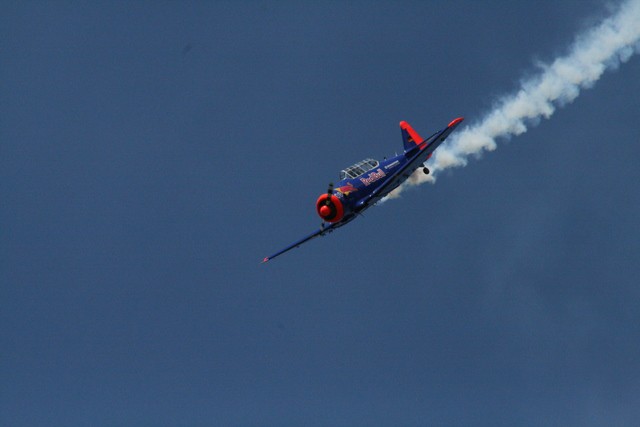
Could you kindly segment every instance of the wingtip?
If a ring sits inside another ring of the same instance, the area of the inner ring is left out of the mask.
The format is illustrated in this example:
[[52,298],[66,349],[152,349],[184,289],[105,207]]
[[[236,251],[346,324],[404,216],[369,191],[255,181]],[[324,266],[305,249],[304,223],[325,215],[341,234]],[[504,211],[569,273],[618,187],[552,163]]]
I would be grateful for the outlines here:
[[464,117],[459,117],[453,120],[449,123],[448,127],[452,127],[458,124],[464,120]]
[[262,261],[261,263],[265,263],[269,261],[270,258],[269,257],[265,257]]

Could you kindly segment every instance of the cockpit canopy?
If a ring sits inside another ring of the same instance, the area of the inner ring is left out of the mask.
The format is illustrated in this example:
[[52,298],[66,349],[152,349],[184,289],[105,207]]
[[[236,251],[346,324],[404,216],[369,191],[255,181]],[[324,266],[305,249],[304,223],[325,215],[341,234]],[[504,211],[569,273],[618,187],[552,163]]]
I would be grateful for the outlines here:
[[379,166],[379,162],[375,160],[371,159],[366,159],[358,163],[345,169],[340,172],[340,180],[351,178],[355,178]]

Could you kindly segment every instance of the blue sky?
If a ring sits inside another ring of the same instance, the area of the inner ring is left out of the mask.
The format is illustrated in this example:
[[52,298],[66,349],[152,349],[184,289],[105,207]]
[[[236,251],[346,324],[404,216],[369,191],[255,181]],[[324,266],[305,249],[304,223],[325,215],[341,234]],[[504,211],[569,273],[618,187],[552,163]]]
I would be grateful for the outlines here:
[[398,122],[406,119],[422,134],[432,133],[460,115],[475,123],[537,70],[536,65],[566,53],[575,36],[611,13],[608,3],[598,1],[456,2],[188,2],[22,2],[0,6],[0,352],[0,420],[2,425],[227,426],[632,425],[640,416],[640,238],[639,211],[640,59],[636,55],[548,119],[463,167],[441,173],[436,184],[414,187],[336,232],[261,266],[261,259],[319,226],[313,202],[342,168],[367,157],[381,158],[403,149]]

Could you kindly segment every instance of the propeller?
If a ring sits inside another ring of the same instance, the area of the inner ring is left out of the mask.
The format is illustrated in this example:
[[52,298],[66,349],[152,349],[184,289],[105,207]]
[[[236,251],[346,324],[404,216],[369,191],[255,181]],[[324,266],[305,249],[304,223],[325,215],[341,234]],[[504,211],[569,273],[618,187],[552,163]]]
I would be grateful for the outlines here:
[[334,187],[333,183],[330,182],[328,187],[327,194],[328,196],[325,200],[325,205],[328,206],[330,205],[331,201],[331,197],[333,193],[333,189]]
[[332,210],[330,206],[331,206],[331,199],[333,192],[333,183],[329,183],[327,194],[324,200],[323,207],[322,205],[319,209],[319,213],[322,218],[326,218],[330,215]]
[[327,191],[319,196],[316,202],[317,213],[324,222],[332,223],[336,223],[343,218],[345,209],[341,201],[341,194],[335,195],[333,183],[329,183]]

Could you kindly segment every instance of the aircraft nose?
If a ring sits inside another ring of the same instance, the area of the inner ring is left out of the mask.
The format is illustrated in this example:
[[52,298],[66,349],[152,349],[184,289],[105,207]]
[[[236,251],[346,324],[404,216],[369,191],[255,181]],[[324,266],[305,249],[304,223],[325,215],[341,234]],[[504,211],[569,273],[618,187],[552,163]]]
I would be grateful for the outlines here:
[[330,215],[331,211],[331,210],[328,205],[323,205],[320,209],[320,213],[321,217],[326,217]]
[[323,221],[330,222],[337,222],[341,220],[344,214],[344,209],[343,205],[340,200],[337,196],[325,193],[320,195],[316,202],[316,211]]

